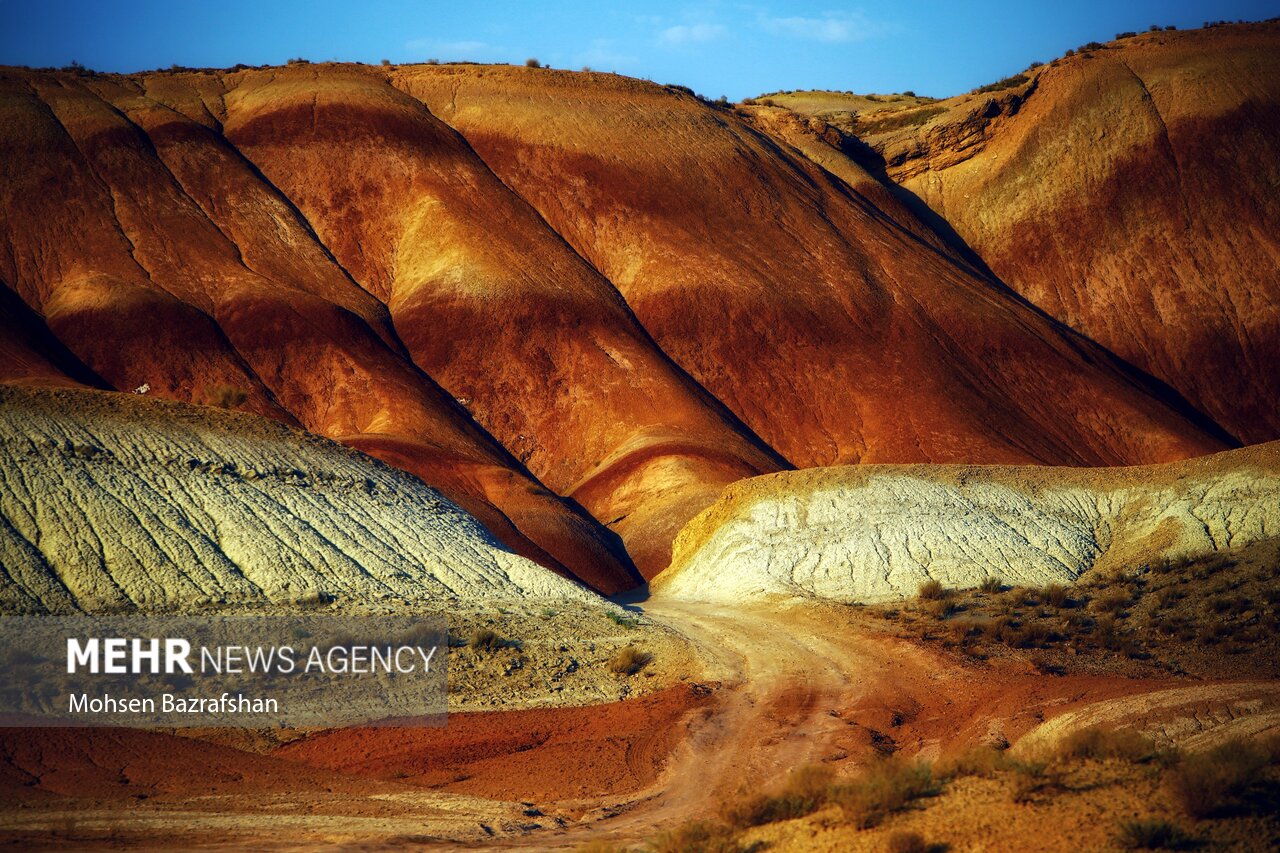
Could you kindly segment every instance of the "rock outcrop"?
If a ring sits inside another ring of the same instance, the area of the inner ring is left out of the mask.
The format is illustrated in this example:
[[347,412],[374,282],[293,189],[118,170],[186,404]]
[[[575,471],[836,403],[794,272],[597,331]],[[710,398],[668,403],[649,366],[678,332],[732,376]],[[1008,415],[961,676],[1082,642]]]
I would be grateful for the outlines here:
[[145,385],[152,395],[200,403],[236,400],[244,408],[360,448],[423,478],[472,513],[520,553],[611,593],[637,582],[626,557],[591,519],[547,491],[473,422],[464,410],[408,359],[384,305],[358,286],[315,238],[306,219],[218,134],[142,95],[126,82],[56,75],[0,76],[3,147],[4,239],[9,247],[0,274],[69,350],[114,388],[131,391]]
[[0,279],[17,297],[0,350],[0,373],[17,383],[103,386],[185,401],[237,406],[348,444],[416,475],[470,512],[517,552],[611,594],[665,568],[678,530],[734,481],[797,466],[889,462],[1115,465],[1168,461],[1224,449],[1233,439],[1164,386],[1014,294],[960,248],[938,220],[796,121],[715,107],[677,89],[609,75],[473,65],[369,66],[301,63],[279,68],[118,75],[0,69]]
[[6,576],[0,587],[0,611],[9,612],[191,611],[203,607],[335,602],[340,605],[403,601],[436,607],[533,598],[588,601],[592,593],[505,548],[475,519],[412,476],[335,443],[250,415],[99,391],[31,389],[0,385],[0,560]]
[[[873,113],[861,101],[843,126],[876,152],[870,159],[956,231],[1001,279],[1037,306],[1170,385],[1245,444],[1280,439],[1280,371],[1271,368],[1280,360],[1280,31],[1280,22],[1180,32],[1146,33],[1064,58],[1015,78],[1008,88],[928,103],[879,104]],[[826,117],[839,124],[840,111],[827,102]]]
[[393,72],[393,81],[460,132],[492,170],[537,210],[575,250],[613,282],[659,346],[794,466],[865,462],[965,461],[1100,464],[1174,459],[1221,448],[1215,439],[1193,429],[1104,351],[1041,315],[1001,286],[977,275],[853,187],[754,129],[731,110],[718,110],[680,91],[615,76],[500,67],[477,72],[457,66],[417,66]]
[[775,597],[815,597],[847,602],[868,602],[913,595],[922,582],[934,578],[948,587],[974,587],[988,577],[1028,586],[1071,582],[1088,571],[1117,569],[1240,549],[1258,541],[1280,537],[1280,441],[1177,463],[1142,467],[1088,469],[1018,466],[855,466],[769,475],[737,483],[679,534],[671,568],[656,582],[666,595],[726,602]]

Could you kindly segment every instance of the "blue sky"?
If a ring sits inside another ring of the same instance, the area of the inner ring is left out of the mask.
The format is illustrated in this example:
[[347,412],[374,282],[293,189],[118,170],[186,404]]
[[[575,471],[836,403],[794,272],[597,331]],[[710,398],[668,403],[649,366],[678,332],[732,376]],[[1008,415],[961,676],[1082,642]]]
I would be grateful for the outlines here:
[[1157,23],[1194,28],[1207,19],[1260,19],[1280,15],[1280,0],[1091,2],[858,2],[652,2],[642,3],[431,0],[351,3],[223,0],[219,2],[72,0],[0,0],[0,64],[63,65],[73,59],[98,70],[127,71],[181,64],[191,66],[280,63],[288,59],[413,62],[431,59],[522,63],[529,56],[559,68],[593,68],[690,86],[704,95],[737,99],[777,89],[828,88],[872,92],[913,91],[939,96],[961,92],[1025,68],[1033,60],[1046,61],[1079,44]]

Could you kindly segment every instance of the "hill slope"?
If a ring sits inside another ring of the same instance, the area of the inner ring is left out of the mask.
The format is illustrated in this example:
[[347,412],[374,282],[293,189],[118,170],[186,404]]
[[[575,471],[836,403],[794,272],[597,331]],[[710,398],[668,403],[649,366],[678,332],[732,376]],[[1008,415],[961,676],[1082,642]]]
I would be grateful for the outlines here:
[[0,586],[0,608],[7,612],[188,609],[211,603],[236,605],[314,599],[321,594],[357,604],[398,599],[442,605],[452,600],[499,600],[532,597],[586,599],[590,593],[502,547],[477,521],[411,476],[323,439],[252,416],[103,392],[29,389],[0,385],[0,556],[9,582]]
[[487,66],[380,67],[297,64],[285,68],[116,75],[0,70],[0,202],[0,278],[22,301],[25,325],[49,330],[0,353],[21,382],[64,382],[33,353],[60,343],[96,383],[194,402],[244,399],[243,407],[349,444],[415,474],[470,511],[519,553],[613,593],[663,569],[679,528],[735,480],[791,467],[860,462],[1123,464],[1176,459],[1222,449],[1230,440],[1135,368],[1041,313],[991,278],[869,173],[832,162],[826,171],[729,110],[716,109],[680,91],[615,76]]
[[619,77],[529,69],[416,66],[393,73],[394,82],[460,131],[495,173],[532,204],[569,244],[612,281],[661,348],[795,466],[866,461],[1057,461],[1083,464],[1176,458],[1218,446],[1193,432],[1102,351],[1047,320],[988,280],[980,278],[856,190],[752,129],[731,111],[716,110],[681,92]]
[[1280,361],[1280,36],[1280,23],[1266,23],[1177,32],[1146,33],[1050,63],[997,90],[928,103],[909,100],[868,106],[862,99],[821,99],[777,97],[778,102],[821,117],[872,146],[860,159],[878,166],[954,228],[999,277],[1036,305],[1164,381],[1247,444],[1280,438],[1280,372],[1269,368]]
[[755,597],[794,596],[868,602],[913,594],[924,580],[936,579],[949,587],[973,587],[990,577],[1025,586],[1070,582],[1091,569],[1128,567],[1242,549],[1254,543],[1280,537],[1280,441],[1177,463],[1142,467],[1090,469],[1019,466],[857,466],[775,474],[737,483],[679,534],[671,568],[657,581],[664,593],[693,599],[735,602]]

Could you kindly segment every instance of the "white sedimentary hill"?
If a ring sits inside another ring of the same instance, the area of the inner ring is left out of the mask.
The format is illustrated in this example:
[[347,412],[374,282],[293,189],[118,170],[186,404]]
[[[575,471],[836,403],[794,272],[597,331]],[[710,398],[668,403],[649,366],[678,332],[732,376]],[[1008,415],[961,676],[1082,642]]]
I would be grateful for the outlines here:
[[507,550],[475,519],[412,476],[342,446],[259,417],[108,392],[0,387],[0,608],[5,612],[149,610],[184,610],[205,605],[307,602],[332,598],[340,603],[484,601],[527,598],[600,599],[577,585]]
[[808,597],[867,602],[914,594],[924,580],[935,579],[950,587],[974,587],[990,576],[1024,586],[1071,581],[1092,569],[1111,569],[1241,548],[1258,540],[1280,537],[1280,441],[1165,465],[1093,469],[1016,466],[867,465],[782,473],[753,478],[728,487],[720,499],[687,525],[676,540],[672,566],[655,580],[654,588],[676,597],[730,602],[763,597]]

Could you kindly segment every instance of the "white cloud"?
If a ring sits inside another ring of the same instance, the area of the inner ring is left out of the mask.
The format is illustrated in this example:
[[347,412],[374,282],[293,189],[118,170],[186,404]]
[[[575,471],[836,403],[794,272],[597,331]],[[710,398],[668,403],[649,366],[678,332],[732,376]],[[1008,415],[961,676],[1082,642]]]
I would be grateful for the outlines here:
[[727,32],[725,27],[719,24],[699,23],[700,24],[677,25],[666,28],[659,35],[659,40],[662,44],[673,47],[708,42],[723,37]]
[[772,35],[829,43],[842,43],[862,40],[879,35],[884,31],[882,26],[869,22],[861,13],[830,12],[817,17],[802,17],[798,16],[778,17],[762,14],[759,19],[760,27]]
[[482,41],[467,40],[455,41],[443,41],[435,39],[418,38],[406,42],[405,48],[414,54],[420,56],[431,56],[443,59],[474,59],[482,55],[492,55],[501,49]]

